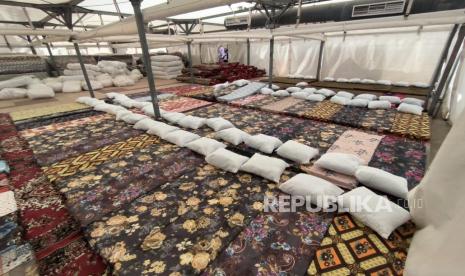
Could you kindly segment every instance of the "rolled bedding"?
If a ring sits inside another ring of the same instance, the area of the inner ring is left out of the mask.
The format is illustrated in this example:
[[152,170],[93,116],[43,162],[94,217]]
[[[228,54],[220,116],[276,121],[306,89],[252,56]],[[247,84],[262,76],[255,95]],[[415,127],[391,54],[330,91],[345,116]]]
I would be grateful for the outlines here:
[[[72,70],[81,70],[81,65],[78,63],[68,63],[67,65],[67,69]],[[99,72],[100,71],[100,67],[96,65],[92,64],[84,64],[85,68],[88,70]]]
[[175,72],[179,74],[183,68],[183,66],[164,67],[156,66],[152,66],[152,70],[155,71],[171,72]]
[[176,60],[174,61],[154,61],[152,62],[152,66],[165,67],[177,67],[181,66],[184,67],[184,65],[182,61],[180,60]]
[[30,76],[20,76],[8,80],[2,81],[0,81],[0,89],[7,88],[14,88],[26,86],[32,83],[33,82],[33,78]]
[[[67,76],[76,76],[83,75],[83,71],[81,70],[73,70],[65,69],[63,72],[64,75]],[[87,74],[90,76],[96,76],[102,73],[96,71],[90,70],[86,70]]]
[[175,61],[179,61],[182,59],[178,56],[172,55],[156,55],[151,57],[151,61],[158,62],[166,62]]

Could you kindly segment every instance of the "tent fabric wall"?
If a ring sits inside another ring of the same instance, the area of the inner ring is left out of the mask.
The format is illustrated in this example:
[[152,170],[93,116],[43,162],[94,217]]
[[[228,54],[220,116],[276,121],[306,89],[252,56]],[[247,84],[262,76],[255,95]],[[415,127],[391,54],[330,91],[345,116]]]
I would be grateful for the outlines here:
[[415,234],[409,249],[404,275],[409,276],[463,275],[463,266],[465,259],[463,252],[465,225],[465,186],[462,182],[465,178],[465,147],[460,146],[463,142],[463,133],[465,133],[465,112],[462,111],[442,145],[421,183],[409,193],[409,206],[414,221],[419,229]]
[[291,75],[301,75],[307,78],[315,78],[317,74],[317,67],[319,55],[320,46],[321,42],[316,40],[295,40],[290,42],[291,48],[290,46],[291,51],[290,60],[291,63],[289,73]]
[[[296,41],[282,40],[276,40],[274,45],[273,74],[276,76],[281,76],[286,77],[292,74],[300,74],[304,76],[315,76],[316,74],[320,42],[313,40],[300,40]],[[230,62],[239,62],[245,64],[247,61],[247,50],[246,43],[234,42],[212,43],[193,44],[192,48],[193,64],[208,63],[215,63],[218,59],[218,47],[223,46],[229,49]],[[261,69],[268,71],[269,63],[269,41],[252,41],[250,47],[250,64]],[[179,51],[187,55],[187,47],[169,47],[167,51],[172,52]],[[201,59],[199,55],[201,48]]]
[[328,36],[325,46],[322,73],[322,77],[349,78],[367,78],[376,80],[385,79],[393,81],[424,82],[429,84],[436,67],[450,31],[451,27],[439,28],[432,26],[418,31],[418,28],[407,33],[401,29],[391,29],[377,33],[355,34]]

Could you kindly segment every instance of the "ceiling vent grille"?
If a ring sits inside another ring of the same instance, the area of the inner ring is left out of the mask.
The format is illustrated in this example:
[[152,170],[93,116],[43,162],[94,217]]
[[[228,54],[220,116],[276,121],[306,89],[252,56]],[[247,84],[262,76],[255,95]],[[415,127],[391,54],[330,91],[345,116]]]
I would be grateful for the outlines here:
[[398,1],[390,1],[374,3],[373,4],[357,5],[353,6],[352,17],[361,17],[368,16],[383,15],[403,13],[405,5],[406,0],[400,0]]
[[240,17],[234,17],[226,18],[225,21],[225,26],[239,26],[248,25],[248,16],[244,16]]

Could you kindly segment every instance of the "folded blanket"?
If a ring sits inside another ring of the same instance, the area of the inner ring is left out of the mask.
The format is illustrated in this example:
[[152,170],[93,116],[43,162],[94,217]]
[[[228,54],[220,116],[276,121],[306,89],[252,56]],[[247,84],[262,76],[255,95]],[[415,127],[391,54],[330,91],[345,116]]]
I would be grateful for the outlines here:
[[[353,154],[362,159],[365,163],[365,166],[370,161],[383,136],[370,134],[353,130],[348,130],[342,134],[334,144],[329,148],[327,152],[335,152]],[[345,189],[354,189],[357,185],[357,181],[355,177],[346,175],[323,169],[315,165],[308,167],[302,167],[302,169],[311,174],[320,177],[329,181]]]

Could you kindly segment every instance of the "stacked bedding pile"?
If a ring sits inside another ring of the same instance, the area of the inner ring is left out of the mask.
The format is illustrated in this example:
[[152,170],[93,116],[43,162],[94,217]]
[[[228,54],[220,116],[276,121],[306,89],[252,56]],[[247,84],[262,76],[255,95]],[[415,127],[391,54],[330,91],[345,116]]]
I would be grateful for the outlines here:
[[181,75],[184,65],[180,57],[175,55],[157,55],[151,57],[152,65],[152,69],[153,73],[156,78],[165,79],[175,79],[179,75]]
[[30,76],[21,76],[0,82],[0,100],[6,100],[22,98],[28,97],[29,99],[50,98],[55,96],[54,90],[50,87],[44,84],[39,80]]
[[[226,82],[232,82],[236,80],[245,79],[250,79],[264,76],[266,72],[254,66],[251,66],[238,63],[230,63],[226,64],[204,64],[193,66],[193,70],[194,78],[195,83],[206,85],[213,85]],[[183,75],[176,78],[179,81],[190,81],[190,72],[187,68],[182,71]]]

